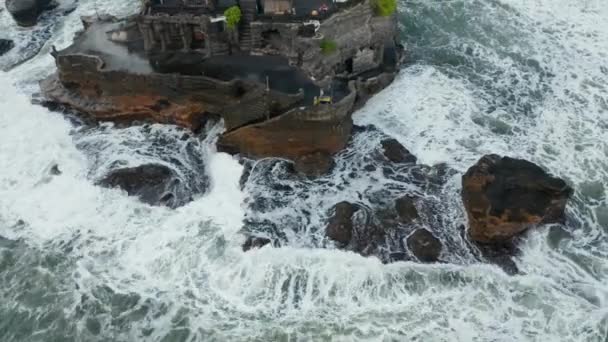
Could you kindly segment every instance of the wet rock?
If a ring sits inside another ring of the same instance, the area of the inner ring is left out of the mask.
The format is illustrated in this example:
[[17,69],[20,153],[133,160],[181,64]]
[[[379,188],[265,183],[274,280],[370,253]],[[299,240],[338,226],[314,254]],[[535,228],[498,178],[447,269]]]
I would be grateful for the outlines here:
[[438,261],[442,246],[441,241],[437,238],[429,231],[425,229],[417,229],[415,232],[408,236],[407,241],[407,245],[409,249],[416,258],[422,262],[434,262]]
[[266,245],[271,243],[271,240],[267,238],[261,237],[249,236],[245,242],[242,246],[243,251],[248,251],[255,248],[255,249],[260,248]]
[[296,172],[303,175],[311,177],[317,177],[329,173],[335,164],[332,156],[324,152],[320,151],[306,155],[305,155],[296,159],[294,163],[294,168]]
[[332,215],[326,228],[326,236],[333,240],[338,242],[344,245],[348,244],[351,240],[353,232],[353,225],[352,216],[358,209],[356,205],[348,202],[340,202],[334,206]]
[[417,209],[414,203],[414,199],[409,196],[403,196],[395,201],[395,208],[398,214],[400,221],[404,223],[410,223],[419,217]]
[[395,163],[416,163],[417,159],[414,155],[395,139],[386,139],[381,141],[383,152],[386,158]]
[[14,43],[12,40],[4,39],[0,39],[0,56],[4,55],[5,53],[9,51],[14,47]]
[[6,0],[5,4],[8,11],[18,25],[27,27],[35,25],[40,14],[45,10],[49,8],[51,4],[51,0]]
[[567,202],[572,193],[572,189],[562,180],[551,176],[538,166],[528,161],[495,155],[485,155],[462,176],[462,197],[469,221],[469,235],[473,241],[485,243],[493,243],[507,241],[535,225],[551,223],[558,223],[564,221],[564,210]]
[[102,186],[112,188],[118,187],[126,191],[129,196],[136,196],[143,202],[152,205],[163,205],[174,208],[186,203],[191,198],[185,199],[178,195],[180,182],[173,170],[166,166],[154,164],[146,164],[137,167],[118,169],[111,172],[97,183]]

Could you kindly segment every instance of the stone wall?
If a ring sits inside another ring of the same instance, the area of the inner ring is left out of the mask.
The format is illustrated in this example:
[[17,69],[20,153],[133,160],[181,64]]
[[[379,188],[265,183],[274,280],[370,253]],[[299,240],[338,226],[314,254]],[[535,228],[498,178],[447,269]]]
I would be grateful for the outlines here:
[[[321,22],[315,37],[308,37],[302,33],[306,31],[303,23],[289,22],[260,21],[252,23],[252,34],[255,42],[259,42],[253,46],[265,52],[273,51],[288,58],[291,64],[299,66],[315,79],[320,80],[345,68],[348,63],[354,64],[352,70],[342,70],[351,74],[355,74],[376,68],[381,64],[385,45],[391,45],[395,43],[397,31],[397,25],[395,16],[385,17],[376,16],[369,0],[336,13]],[[337,45],[337,51],[330,53],[322,51],[320,47],[323,40],[331,41]],[[274,34],[278,43],[268,49],[265,45],[264,35]]]
[[257,158],[270,157],[281,157],[294,160],[302,156],[318,152],[333,154],[343,149],[347,142],[352,129],[352,120],[350,116],[356,97],[356,92],[352,83],[350,84],[351,93],[336,104],[297,108],[270,120],[260,123],[249,125],[224,134],[218,141],[218,149],[232,153],[239,153],[245,156]]
[[[66,88],[63,93],[58,92],[57,85],[53,86],[52,98],[62,103],[79,102],[78,109],[96,114],[99,119],[137,117],[145,117],[146,113],[162,122],[190,122],[204,112],[221,115],[225,119],[226,127],[230,130],[268,117],[269,111],[286,111],[302,99],[303,93],[287,94],[275,91],[266,92],[265,85],[253,81],[235,80],[227,82],[203,76],[187,76],[176,74],[147,73],[139,74],[113,70],[105,70],[101,57],[79,54],[57,55],[58,75],[60,83]],[[181,118],[173,117],[174,107],[179,108],[183,112],[190,108],[195,108],[202,113],[183,114]],[[89,101],[95,103],[87,109],[86,105]],[[127,110],[136,106],[137,110]],[[81,101],[75,100],[81,96]],[[134,112],[141,113],[134,116]]]

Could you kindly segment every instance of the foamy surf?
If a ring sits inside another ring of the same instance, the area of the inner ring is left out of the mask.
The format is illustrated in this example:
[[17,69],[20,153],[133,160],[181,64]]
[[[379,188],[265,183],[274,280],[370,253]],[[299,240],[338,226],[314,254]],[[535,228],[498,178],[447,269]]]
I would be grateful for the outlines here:
[[[337,250],[322,241],[325,211],[339,200],[354,200],[386,190],[424,194],[424,188],[387,178],[379,171],[353,173],[380,138],[371,133],[361,134],[338,160],[337,170],[321,183],[280,180],[294,190],[275,200],[281,204],[264,214],[284,232],[281,248],[266,247],[246,253],[241,251],[243,220],[255,214],[248,205],[253,197],[278,197],[263,177],[281,176],[277,165],[265,161],[241,190],[239,182],[243,168],[233,157],[215,152],[213,140],[221,127],[211,127],[204,137],[190,136],[184,143],[181,130],[163,126],[119,128],[107,124],[95,129],[78,128],[60,114],[29,104],[36,80],[52,71],[52,59],[44,53],[0,77],[0,283],[0,334],[3,340],[122,341],[398,341],[604,341],[608,335],[608,248],[605,189],[608,184],[606,106],[607,7],[598,1],[502,1],[402,3],[403,22],[414,64],[405,68],[392,86],[371,100],[354,118],[358,124],[371,124],[405,144],[425,165],[446,162],[461,173],[483,153],[492,152],[531,159],[570,181],[577,190],[565,229],[550,226],[531,233],[517,262],[522,274],[510,277],[495,266],[479,264],[463,248],[456,232],[450,234],[464,219],[459,197],[459,174],[451,178],[440,193],[444,220],[451,222],[442,238],[455,254],[449,264],[427,265],[404,262],[383,265],[379,260]],[[208,190],[178,210],[148,206],[118,190],[102,188],[94,184],[117,160],[132,166],[147,162],[167,162],[167,156],[174,156],[186,172],[203,169],[210,181]],[[109,11],[118,15],[132,13],[137,6],[120,2],[81,1],[77,10],[62,20],[43,49],[68,45],[79,25],[78,16]],[[172,142],[160,148],[153,136]],[[5,13],[1,14],[0,26],[10,25]],[[58,165],[62,175],[50,175],[53,165]]]

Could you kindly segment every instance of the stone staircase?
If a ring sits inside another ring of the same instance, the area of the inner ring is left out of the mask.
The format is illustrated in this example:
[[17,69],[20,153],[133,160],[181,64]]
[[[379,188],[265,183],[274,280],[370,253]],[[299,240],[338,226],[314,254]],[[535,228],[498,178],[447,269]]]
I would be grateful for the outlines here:
[[251,31],[251,24],[255,19],[257,11],[257,0],[240,0],[240,6],[242,14],[240,29],[239,34],[240,46],[241,50],[246,51],[250,51],[253,47],[253,39]]
[[222,55],[228,55],[229,53],[229,46],[227,43],[221,42],[215,42],[213,41],[209,44],[211,44],[211,52],[213,56]]

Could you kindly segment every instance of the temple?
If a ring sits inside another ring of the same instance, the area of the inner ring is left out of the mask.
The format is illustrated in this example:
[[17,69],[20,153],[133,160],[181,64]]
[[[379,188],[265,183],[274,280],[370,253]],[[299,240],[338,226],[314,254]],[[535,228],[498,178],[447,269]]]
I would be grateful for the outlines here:
[[397,40],[397,26],[394,14],[381,12],[377,0],[144,0],[138,14],[120,19],[109,16],[82,17],[84,29],[67,49],[52,52],[59,70],[40,84],[49,101],[61,103],[101,120],[122,121],[150,121],[180,125],[195,130],[212,117],[221,117],[226,130],[217,143],[219,149],[249,157],[281,157],[299,161],[329,157],[344,147],[352,129],[351,113],[372,95],[392,82],[403,54]]

